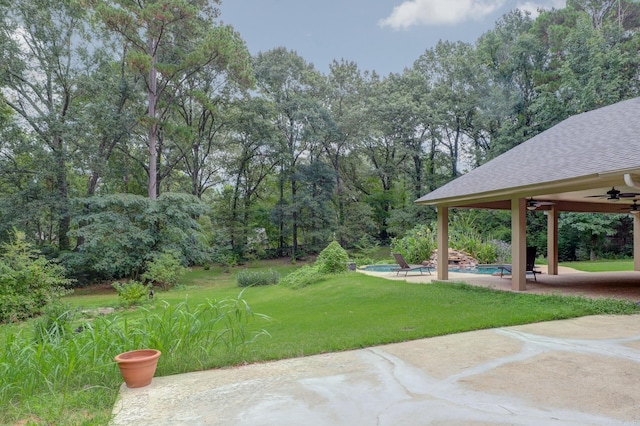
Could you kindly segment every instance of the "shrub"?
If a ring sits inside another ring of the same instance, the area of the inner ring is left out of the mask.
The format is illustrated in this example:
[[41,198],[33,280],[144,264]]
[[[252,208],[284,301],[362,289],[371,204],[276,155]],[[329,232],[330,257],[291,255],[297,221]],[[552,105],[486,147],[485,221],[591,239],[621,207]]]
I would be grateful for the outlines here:
[[[366,257],[354,256],[354,259],[353,257],[354,262],[357,266],[358,267],[365,265],[370,265],[378,263],[380,263],[380,261],[372,258]],[[384,261],[384,263],[388,263],[388,261]]]
[[500,258],[504,257],[504,251],[503,244],[495,240],[489,241],[484,241],[481,235],[476,231],[471,229],[453,231],[450,235],[450,241],[451,247],[457,250],[463,250],[482,264],[489,264],[499,262]]
[[65,277],[65,271],[63,267],[39,254],[25,238],[25,233],[15,230],[12,241],[2,245],[4,252],[0,260],[0,322],[19,321],[42,313],[45,307],[61,296],[70,292],[65,288],[73,282]]
[[280,280],[280,274],[276,271],[271,270],[265,271],[251,271],[247,269],[243,269],[238,273],[237,278],[238,287],[260,286],[273,285],[277,284]]
[[116,290],[121,302],[125,306],[132,306],[141,304],[144,298],[148,296],[151,286],[142,284],[140,282],[132,280],[126,283],[115,282],[112,285]]
[[322,274],[327,274],[345,272],[347,271],[347,264],[349,260],[349,257],[347,253],[340,245],[337,241],[332,241],[319,255],[316,264],[318,267],[318,272]]
[[70,236],[85,238],[80,250],[93,260],[91,266],[97,272],[114,278],[137,277],[145,268],[145,263],[158,253],[168,250],[175,250],[184,264],[200,264],[209,259],[207,245],[197,218],[206,213],[208,207],[203,202],[190,194],[164,193],[154,201],[142,196],[130,194],[114,194],[74,200],[81,206],[82,213],[75,218],[76,222]]
[[187,272],[187,268],[183,267],[179,258],[179,254],[175,252],[166,252],[161,254],[152,261],[148,263],[146,272],[142,275],[142,279],[150,282],[159,284],[165,291],[178,284],[179,277]]
[[356,250],[359,256],[363,257],[372,258],[378,249],[380,244],[375,238],[369,235],[363,235],[354,245]]
[[495,263],[511,263],[511,244],[498,240],[492,240],[489,242],[496,247],[496,258]]
[[319,272],[317,265],[306,265],[284,276],[280,282],[280,285],[289,288],[296,289],[308,286],[321,280],[326,275]]
[[[510,255],[509,246],[498,240],[484,241],[480,234],[465,223],[452,226],[449,243],[451,248],[464,251],[479,262],[484,264],[500,262],[506,263]],[[426,225],[419,225],[410,230],[403,238],[391,240],[391,252],[402,254],[408,262],[417,264],[429,259],[437,246],[437,233]]]
[[97,259],[84,252],[73,252],[69,251],[60,253],[58,259],[59,263],[65,268],[68,277],[74,280],[74,288],[85,286],[91,283],[110,279],[111,278],[108,274],[100,272],[93,267],[97,260]]
[[391,242],[391,249],[393,253],[401,253],[408,263],[419,264],[426,260],[429,260],[433,251],[437,248],[437,234],[427,225],[417,225],[412,229],[402,238],[398,239],[394,238]]
[[327,246],[319,255],[317,260],[313,266],[306,265],[290,273],[283,278],[280,283],[283,286],[296,289],[304,287],[317,282],[321,280],[328,275],[347,272],[349,257],[346,251],[335,241]]

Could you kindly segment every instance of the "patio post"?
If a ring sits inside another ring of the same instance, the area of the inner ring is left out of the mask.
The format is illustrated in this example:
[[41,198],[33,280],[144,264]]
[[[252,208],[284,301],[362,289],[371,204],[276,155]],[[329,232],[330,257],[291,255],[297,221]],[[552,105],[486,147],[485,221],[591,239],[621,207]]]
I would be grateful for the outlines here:
[[526,290],[526,204],[526,198],[512,198],[511,203],[512,253],[512,290],[517,291],[522,291]]
[[633,244],[634,250],[633,248],[634,258],[634,271],[640,271],[640,214],[633,214]]
[[448,280],[448,208],[440,205],[437,205],[437,237],[438,245],[437,268],[437,280]]
[[558,275],[558,211],[555,205],[552,205],[550,210],[547,213],[547,249],[548,275]]

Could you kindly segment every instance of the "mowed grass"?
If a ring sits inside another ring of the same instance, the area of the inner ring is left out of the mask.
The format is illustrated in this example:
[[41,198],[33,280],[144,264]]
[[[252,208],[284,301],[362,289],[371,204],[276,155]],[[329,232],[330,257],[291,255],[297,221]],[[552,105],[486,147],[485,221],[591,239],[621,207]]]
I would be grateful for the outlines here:
[[633,259],[625,259],[621,260],[605,260],[587,261],[565,262],[560,263],[561,266],[564,266],[587,272],[604,272],[627,271],[633,271]]
[[[267,331],[270,335],[261,335],[240,353],[212,352],[210,357],[196,362],[179,362],[190,359],[189,354],[165,354],[160,358],[159,374],[175,374],[180,372],[353,349],[388,343],[481,329],[597,314],[628,314],[640,312],[640,308],[631,302],[500,292],[458,284],[413,284],[374,277],[355,272],[331,277],[305,288],[294,290],[279,286],[240,288],[236,286],[235,277],[240,268],[235,268],[228,274],[218,267],[210,270],[197,269],[183,277],[182,288],[166,292],[157,292],[153,302],[147,304],[144,309],[118,311],[114,317],[131,322],[140,321],[141,317],[186,302],[192,307],[212,299],[236,298],[240,292],[252,311],[269,317],[255,316],[249,326],[249,332]],[[73,381],[61,386],[50,383],[34,394],[12,394],[11,399],[0,401],[8,406],[0,406],[0,424],[107,424],[121,380],[114,363],[85,377],[83,370],[75,371],[73,365],[59,365]],[[92,309],[118,305],[117,296],[108,285],[89,294],[77,294],[64,299],[78,309]],[[43,374],[37,371],[12,371],[12,360],[0,355],[0,365],[4,368],[6,380],[50,380],[46,377],[30,379],[30,375]],[[10,335],[30,333],[31,323],[0,327],[0,341],[11,341]],[[275,269],[284,274],[300,266],[277,262],[261,262],[250,265],[255,270]],[[91,345],[84,345],[75,356],[60,356],[61,364],[67,359],[83,359],[91,356]],[[179,330],[174,323],[175,339],[181,339],[189,330]],[[13,383],[13,389],[20,389],[19,383]],[[117,353],[109,353],[106,358],[111,359]],[[111,327],[120,327],[115,321]],[[109,336],[96,336],[104,340]]]
[[262,325],[272,335],[251,346],[248,361],[304,356],[318,353],[344,350],[474,330],[605,313],[634,313],[640,311],[633,303],[570,297],[507,293],[460,284],[413,284],[382,279],[355,273],[343,278],[331,278],[315,285],[295,291],[281,288],[252,288],[243,295],[255,311],[267,314],[272,320]]

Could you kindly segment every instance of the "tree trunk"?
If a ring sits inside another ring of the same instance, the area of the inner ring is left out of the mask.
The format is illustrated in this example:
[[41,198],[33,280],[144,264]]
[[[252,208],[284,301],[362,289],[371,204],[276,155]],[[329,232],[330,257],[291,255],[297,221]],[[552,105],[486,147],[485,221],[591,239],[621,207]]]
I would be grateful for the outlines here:
[[279,224],[279,237],[278,250],[281,256],[283,255],[284,249],[284,216],[283,212],[284,204],[284,182],[283,171],[281,171],[281,176],[279,180],[279,207],[280,205],[278,218]]
[[[158,194],[157,185],[157,148],[156,143],[158,127],[156,119],[156,111],[157,69],[156,70],[157,57],[153,53],[151,67],[149,71],[148,104],[148,116],[150,120],[150,125],[148,137],[149,139],[149,155],[148,188],[148,195],[149,199],[155,200]],[[149,44],[149,52],[154,52],[154,39],[150,37]]]
[[57,184],[58,194],[60,198],[58,210],[58,241],[60,251],[69,250],[70,246],[70,241],[68,235],[70,227],[70,216],[68,194],[68,186],[65,163],[65,157],[63,151],[62,143],[61,141],[57,143],[59,151],[56,154],[57,171],[56,182]]
[[296,196],[297,188],[296,183],[292,178],[291,185],[291,189],[293,209],[292,214],[292,251],[291,256],[292,260],[296,260],[298,244],[298,226],[297,219],[298,221],[297,207]]

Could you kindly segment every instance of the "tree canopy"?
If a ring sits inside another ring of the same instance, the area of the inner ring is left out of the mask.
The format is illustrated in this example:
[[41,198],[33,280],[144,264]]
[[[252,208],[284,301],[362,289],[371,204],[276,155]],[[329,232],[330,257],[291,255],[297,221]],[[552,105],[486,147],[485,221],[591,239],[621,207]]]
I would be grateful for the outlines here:
[[[0,4],[0,218],[0,238],[7,241],[16,229],[49,256],[60,256],[75,272],[93,266],[93,274],[111,276],[138,275],[158,253],[168,250],[181,253],[184,262],[193,264],[216,260],[230,264],[255,255],[298,257],[318,252],[334,239],[347,249],[368,236],[384,243],[434,219],[433,210],[415,207],[413,200],[575,114],[637,96],[640,91],[640,4],[630,0],[568,1],[566,8],[543,11],[536,18],[517,9],[505,15],[473,43],[442,41],[426,50],[402,73],[381,76],[348,60],[334,61],[325,75],[295,52],[279,46],[251,57],[240,34],[220,21],[218,1],[193,0],[97,1],[65,0],[17,0]],[[625,227],[625,221],[611,218],[581,226],[578,217],[566,220],[571,241],[583,241],[582,253],[598,249],[583,233],[595,226]],[[503,239],[506,218],[487,213],[484,233]],[[568,258],[581,251],[562,252]]]

